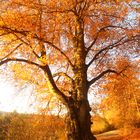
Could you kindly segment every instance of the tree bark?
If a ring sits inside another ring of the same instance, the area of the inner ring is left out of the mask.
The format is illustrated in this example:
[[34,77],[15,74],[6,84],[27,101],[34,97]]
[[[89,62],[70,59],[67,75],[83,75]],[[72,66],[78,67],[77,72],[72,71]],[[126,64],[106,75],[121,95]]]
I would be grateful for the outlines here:
[[80,14],[76,9],[75,13],[76,25],[75,32],[73,40],[74,54],[74,66],[73,70],[74,74],[74,78],[73,87],[71,95],[71,102],[70,100],[67,107],[68,111],[67,126],[67,139],[70,140],[96,140],[91,131],[91,117],[90,113],[91,109],[89,105],[89,103],[87,99],[87,96],[89,88],[87,78],[87,68],[85,63],[86,61],[86,52],[84,38],[84,24],[83,20],[80,15]]
[[67,119],[67,140],[96,140],[96,136],[95,138],[91,131],[91,123],[92,125],[90,111],[91,109],[87,100],[86,99],[84,100],[79,103],[80,105],[78,107],[73,104],[75,103],[71,103],[69,109],[69,111]]

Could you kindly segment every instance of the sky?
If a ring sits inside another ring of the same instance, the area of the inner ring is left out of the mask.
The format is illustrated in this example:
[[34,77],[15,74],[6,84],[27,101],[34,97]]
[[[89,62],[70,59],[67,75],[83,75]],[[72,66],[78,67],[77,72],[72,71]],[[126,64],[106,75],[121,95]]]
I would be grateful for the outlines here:
[[15,111],[19,112],[20,113],[24,113],[33,112],[33,107],[31,106],[31,102],[30,97],[32,96],[28,96],[31,94],[31,87],[27,87],[23,89],[19,89],[19,88],[15,86],[13,82],[9,80],[7,80],[7,78],[1,75],[0,76],[0,111],[10,112]]

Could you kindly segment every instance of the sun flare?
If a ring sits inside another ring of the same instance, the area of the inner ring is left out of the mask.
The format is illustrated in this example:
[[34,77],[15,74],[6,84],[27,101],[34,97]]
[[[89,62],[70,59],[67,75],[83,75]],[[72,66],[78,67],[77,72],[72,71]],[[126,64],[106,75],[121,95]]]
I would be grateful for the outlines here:
[[14,87],[14,85],[9,81],[5,81],[7,80],[1,77],[0,78],[0,111],[12,112],[14,111],[21,112],[19,113],[28,112],[32,110],[29,107],[30,102],[29,97],[29,95],[31,90],[28,86],[25,90],[21,91],[20,91]]

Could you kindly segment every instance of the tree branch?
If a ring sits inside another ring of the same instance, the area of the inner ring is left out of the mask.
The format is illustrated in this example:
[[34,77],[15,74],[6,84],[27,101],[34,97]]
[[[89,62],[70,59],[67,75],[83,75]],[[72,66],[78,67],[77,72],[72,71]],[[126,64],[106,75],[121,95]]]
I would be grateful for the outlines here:
[[[1,62],[0,61],[0,66],[6,63],[14,61],[17,62],[24,62],[28,64],[34,65],[40,68],[45,72],[47,84],[49,85],[50,91],[52,91],[57,94],[61,101],[66,105],[67,105],[67,101],[69,100],[69,97],[68,97],[60,91],[56,85],[54,80],[50,69],[48,65],[43,66],[31,61],[24,59],[12,58],[8,58],[4,60],[3,58]],[[50,45],[51,46],[61,53],[67,60],[70,64],[72,67],[73,65],[70,60],[63,51],[62,51],[56,46],[52,43],[43,39],[44,38],[41,38],[36,35],[34,35],[33,38]],[[9,32],[7,33],[11,33],[15,35],[16,33],[19,34],[24,35],[22,36],[26,36],[31,32],[27,31],[19,30],[10,28],[5,26],[0,26],[0,30],[3,30]],[[27,45],[29,45],[28,43]],[[21,38],[20,39],[21,41]],[[22,41],[23,43],[23,40]]]
[[[74,66],[68,56],[59,48],[51,42],[48,41],[43,38],[38,37],[37,35],[34,35],[33,38],[43,42],[51,46],[64,56],[68,62],[71,66],[71,67],[75,67]],[[29,31],[19,30],[10,28],[6,26],[0,26],[0,30],[2,30],[6,31],[15,35],[15,33],[22,34],[20,35],[26,36],[31,32]],[[35,55],[37,56],[36,53]]]
[[110,25],[109,25],[101,28],[100,28],[96,35],[95,39],[93,41],[87,49],[87,54],[91,49],[92,47],[96,42],[98,38],[100,33],[103,31],[104,31],[109,28],[115,28],[126,29],[120,26]]
[[20,43],[17,47],[14,48],[11,52],[1,59],[0,58],[1,61],[7,58],[15,51],[24,43]]
[[[96,53],[92,59],[87,65],[88,68],[96,59],[98,59],[98,56],[105,51],[109,49],[113,49],[115,47],[121,45],[117,43],[119,43],[126,37],[123,37],[114,43],[105,47],[106,48],[103,48]],[[126,42],[125,40],[124,44]]]
[[18,33],[23,35],[26,36],[31,32],[29,31],[21,30],[17,30],[17,29],[10,27],[12,28],[2,25],[4,26],[0,26],[0,30],[6,31],[8,33]]
[[28,64],[34,65],[40,68],[42,68],[42,66],[34,62],[24,59],[20,58],[22,59],[18,58],[8,58],[4,60],[3,57],[1,60],[3,61],[0,61],[0,66],[6,63],[11,62],[24,62]]
[[5,32],[1,34],[0,35],[1,36],[5,36],[9,34],[7,31],[5,34]]
[[16,34],[14,33],[13,33],[16,37],[18,39],[26,45],[30,47],[34,55],[38,58],[39,58],[38,54],[34,51],[31,45],[25,41],[20,37]]
[[108,73],[112,73],[119,74],[118,72],[114,70],[113,70],[110,69],[106,70],[101,73],[96,77],[94,78],[90,81],[89,81],[88,85],[90,86],[96,82],[98,80]]
[[69,98],[70,97],[67,97],[64,93],[60,91],[55,82],[53,78],[53,76],[50,69],[48,65],[43,66],[41,68],[43,69],[46,76],[46,79],[49,89],[51,92],[56,94],[57,96],[58,94],[58,98],[66,105],[67,105]]
[[118,72],[114,70],[109,69],[104,71],[98,75],[98,76],[94,78],[90,81],[88,82],[88,86],[90,86],[96,82],[98,80],[108,73],[113,73],[118,75],[122,74],[125,70],[128,70],[126,69],[130,67],[130,65],[126,65],[122,70]]
[[[44,43],[49,44],[51,46],[63,55],[71,66],[73,69],[74,66],[69,58],[62,50],[52,43],[48,41],[42,39]],[[39,39],[38,36],[37,39]],[[41,38],[40,37],[40,39],[41,39]]]
[[53,77],[60,76],[62,76],[69,80],[73,82],[73,79],[66,73],[62,72],[58,72],[58,73],[53,74]]
[[98,60],[98,56],[102,53],[107,50],[112,49],[116,47],[124,44],[131,41],[135,40],[139,40],[140,35],[139,37],[139,35],[135,35],[135,36],[130,37],[132,38],[126,38],[128,39],[124,40],[126,37],[125,36],[120,39],[114,43],[105,47],[97,52],[92,59],[87,65],[87,69],[97,58]]
[[4,64],[10,62],[14,62],[12,61],[17,62],[25,62],[25,63],[33,65],[38,67],[42,69],[45,73],[47,77],[47,79],[46,77],[47,83],[50,87],[52,92],[52,89],[54,93],[55,92],[59,97],[61,101],[63,101],[64,104],[67,104],[68,98],[67,96],[63,94],[64,93],[60,91],[56,85],[53,79],[53,77],[51,73],[50,69],[48,65],[42,66],[34,62],[24,59],[13,58],[9,58],[9,59],[2,60],[0,63],[0,66]]

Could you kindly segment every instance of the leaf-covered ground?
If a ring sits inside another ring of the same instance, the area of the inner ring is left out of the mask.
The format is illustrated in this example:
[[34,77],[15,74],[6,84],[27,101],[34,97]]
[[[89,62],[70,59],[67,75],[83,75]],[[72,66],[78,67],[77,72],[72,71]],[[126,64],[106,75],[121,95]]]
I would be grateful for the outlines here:
[[124,136],[123,136],[118,132],[120,131],[112,131],[97,135],[96,138],[97,136],[97,140],[140,140],[140,129],[138,129],[134,130],[131,134]]

